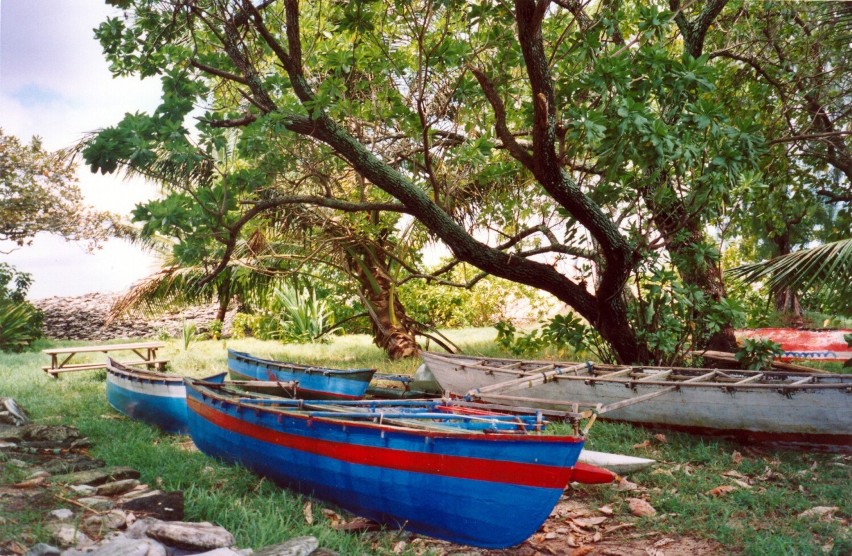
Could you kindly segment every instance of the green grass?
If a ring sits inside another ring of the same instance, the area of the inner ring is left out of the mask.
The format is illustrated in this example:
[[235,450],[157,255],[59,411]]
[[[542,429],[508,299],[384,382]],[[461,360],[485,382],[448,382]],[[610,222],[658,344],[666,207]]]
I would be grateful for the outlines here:
[[[840,455],[771,450],[751,451],[740,445],[678,433],[665,432],[665,442],[655,439],[654,432],[624,424],[597,422],[586,444],[591,449],[652,457],[661,463],[654,469],[635,474],[629,480],[648,490],[643,493],[658,512],[655,518],[636,519],[628,515],[626,498],[638,496],[636,492],[623,492],[610,485],[574,487],[573,496],[595,508],[606,503],[614,508],[617,522],[635,522],[634,533],[679,535],[716,540],[732,552],[748,554],[820,554],[829,543],[833,554],[852,554],[852,538],[846,525],[852,513],[849,459]],[[308,499],[276,486],[242,468],[224,465],[188,448],[188,437],[166,435],[151,427],[121,417],[106,404],[103,372],[70,373],[53,380],[40,370],[48,358],[37,350],[73,342],[40,342],[33,351],[20,354],[0,354],[0,394],[16,398],[36,422],[73,424],[92,440],[92,455],[112,465],[128,465],[142,472],[142,481],[161,489],[185,491],[186,519],[219,523],[234,533],[239,547],[259,548],[300,535],[316,535],[323,547],[345,554],[391,554],[400,535],[392,530],[377,535],[340,533],[330,527],[319,502],[312,501],[314,524],[305,523],[304,508]],[[280,359],[337,367],[375,367],[386,373],[412,373],[421,362],[417,360],[389,362],[367,336],[345,336],[323,345],[286,345],[249,339],[193,342],[185,352],[177,340],[169,343],[159,356],[172,360],[172,368],[184,375],[201,376],[226,368],[226,347]],[[37,512],[10,516],[1,512],[0,537],[27,543],[49,540]],[[469,352],[502,355],[493,343],[494,329],[472,329],[447,332],[451,339]],[[718,497],[707,494],[713,487],[735,484],[722,474],[733,470],[753,479],[755,484]],[[814,506],[838,506],[834,520],[800,519],[796,515]],[[20,479],[18,469],[1,465],[0,483]],[[735,463],[734,451],[742,452],[742,460]],[[648,441],[647,448],[633,448]]]

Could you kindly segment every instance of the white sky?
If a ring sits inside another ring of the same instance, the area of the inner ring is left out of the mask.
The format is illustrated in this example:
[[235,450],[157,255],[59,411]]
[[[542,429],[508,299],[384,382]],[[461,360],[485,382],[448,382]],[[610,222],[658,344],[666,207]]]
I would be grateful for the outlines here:
[[[15,135],[27,143],[34,134],[40,136],[48,149],[64,148],[76,143],[85,133],[117,123],[126,112],[153,111],[160,95],[159,80],[113,79],[92,31],[108,15],[117,13],[102,0],[0,0],[0,125],[6,134]],[[0,259],[34,275],[35,282],[28,296],[33,299],[89,293],[124,291],[135,281],[153,271],[156,265],[151,257],[125,242],[112,240],[94,254],[87,254],[83,246],[41,233],[32,246],[22,248],[8,255],[0,253]],[[79,167],[78,174],[87,202],[95,207],[128,215],[135,204],[156,195],[156,188],[139,181],[127,181],[116,175],[94,175],[85,167]],[[9,246],[0,244],[0,250],[7,251]]]

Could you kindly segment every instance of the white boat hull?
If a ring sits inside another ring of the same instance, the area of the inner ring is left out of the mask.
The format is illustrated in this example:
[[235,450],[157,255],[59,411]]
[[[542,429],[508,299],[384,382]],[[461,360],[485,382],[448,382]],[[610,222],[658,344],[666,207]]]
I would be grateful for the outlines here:
[[609,470],[619,475],[625,475],[642,470],[657,462],[652,459],[635,457],[626,455],[602,452],[588,450],[584,448],[577,461]]
[[[700,433],[711,433],[739,437],[747,440],[845,450],[852,449],[852,381],[847,388],[799,388],[794,391],[745,385],[734,389],[719,387],[684,387],[669,391],[650,400],[610,411],[602,418]],[[591,403],[607,405],[659,391],[663,386],[653,384],[609,382],[555,376],[552,381],[511,389],[512,396],[526,400],[499,399],[502,404],[568,411],[567,402]],[[473,390],[504,382],[518,376],[517,371],[493,372],[466,366],[485,359],[460,356],[446,357],[425,352],[423,356],[429,370],[444,391],[453,395],[464,395]],[[487,393],[482,399],[489,400]]]

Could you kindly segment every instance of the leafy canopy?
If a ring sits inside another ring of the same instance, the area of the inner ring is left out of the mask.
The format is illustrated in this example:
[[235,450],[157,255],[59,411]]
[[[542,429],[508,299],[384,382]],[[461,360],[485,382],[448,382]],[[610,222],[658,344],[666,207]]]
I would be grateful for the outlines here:
[[33,138],[29,145],[22,143],[18,138],[5,134],[0,128],[0,239],[14,242],[19,246],[28,245],[38,232],[45,232],[59,235],[69,240],[87,240],[93,246],[118,230],[116,217],[108,213],[96,211],[84,205],[82,194],[78,186],[74,167],[65,161],[66,152],[47,152],[38,138]]

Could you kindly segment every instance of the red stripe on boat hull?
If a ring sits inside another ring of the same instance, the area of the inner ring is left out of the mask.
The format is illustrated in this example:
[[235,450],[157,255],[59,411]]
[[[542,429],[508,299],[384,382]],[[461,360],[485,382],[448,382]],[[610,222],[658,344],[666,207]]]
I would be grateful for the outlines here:
[[[254,439],[280,446],[356,464],[390,468],[403,471],[443,475],[452,477],[545,488],[564,488],[572,476],[573,468],[528,463],[524,463],[439,454],[434,454],[368,446],[311,438],[285,433],[243,421],[216,410],[188,396],[187,403],[192,411],[220,427]],[[483,435],[482,439],[490,438]]]

